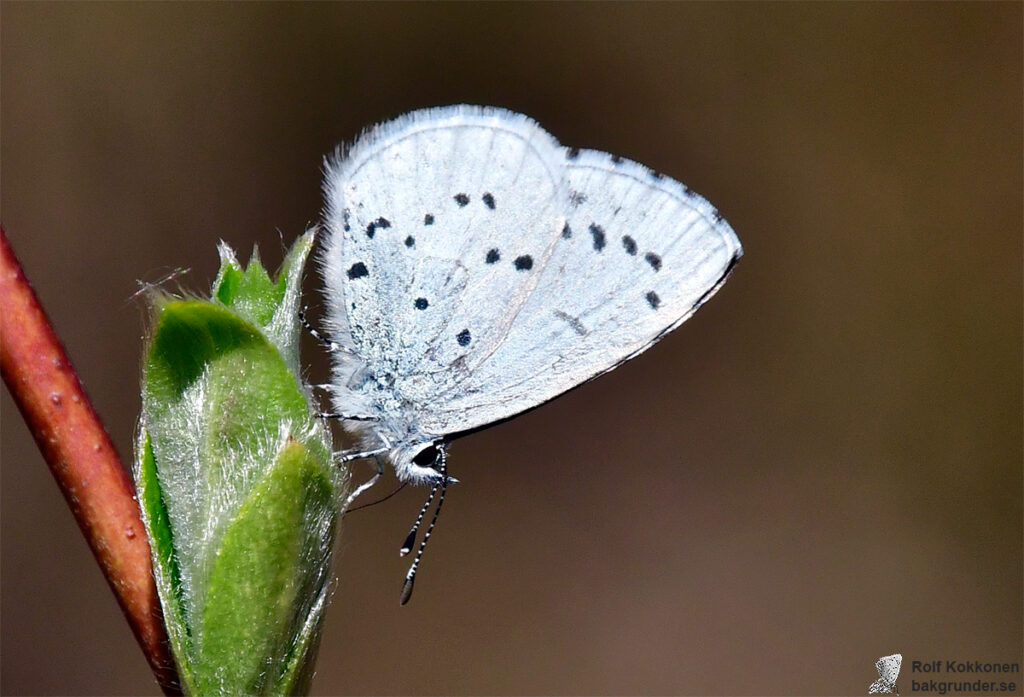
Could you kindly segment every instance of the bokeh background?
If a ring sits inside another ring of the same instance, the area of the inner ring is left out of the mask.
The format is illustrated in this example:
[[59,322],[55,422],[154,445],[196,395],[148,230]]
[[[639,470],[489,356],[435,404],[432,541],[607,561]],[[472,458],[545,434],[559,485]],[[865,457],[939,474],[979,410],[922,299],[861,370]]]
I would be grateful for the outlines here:
[[[529,414],[456,442],[451,469],[464,482],[452,491],[409,607],[397,605],[406,563],[395,553],[425,493],[414,489],[345,520],[336,555],[337,588],[325,625],[316,694],[865,694],[879,655],[903,652],[902,692],[910,693],[910,660],[1021,660],[1022,634],[1022,4],[22,4],[2,6],[2,222],[124,459],[130,460],[137,412],[143,311],[133,292],[179,267],[192,270],[177,283],[203,291],[215,275],[219,238],[277,265],[285,245],[319,217],[321,156],[368,125],[417,107],[462,102],[500,105],[530,114],[563,142],[629,156],[684,181],[716,203],[741,237],[747,254],[721,293],[686,324],[641,358]],[[6,694],[153,694],[157,689],[121,615],[6,391],[2,398],[2,691]],[[305,351],[313,379],[326,377],[326,360],[310,341]]]

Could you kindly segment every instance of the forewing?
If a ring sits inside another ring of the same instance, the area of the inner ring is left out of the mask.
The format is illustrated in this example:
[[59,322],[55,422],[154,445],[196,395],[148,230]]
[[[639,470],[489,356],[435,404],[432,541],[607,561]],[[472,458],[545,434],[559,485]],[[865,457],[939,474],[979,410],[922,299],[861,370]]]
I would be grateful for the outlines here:
[[[525,116],[493,108],[451,107],[415,112],[365,133],[348,152],[329,164],[325,184],[327,202],[325,251],[322,258],[328,299],[328,328],[355,349],[373,375],[394,378],[395,397],[402,403],[430,405],[477,361],[471,357],[489,355],[507,334],[507,318],[530,297],[538,277],[515,271],[531,253],[530,264],[541,262],[558,229],[566,189],[560,147],[542,128]],[[353,376],[335,374],[342,382]]]
[[470,429],[522,412],[611,369],[646,349],[687,318],[717,290],[743,251],[737,237],[711,204],[679,183],[638,164],[594,151],[563,150],[569,190],[563,211],[567,222],[544,264],[533,267],[538,283],[518,312],[499,345],[425,411],[421,419],[425,431],[446,433]]

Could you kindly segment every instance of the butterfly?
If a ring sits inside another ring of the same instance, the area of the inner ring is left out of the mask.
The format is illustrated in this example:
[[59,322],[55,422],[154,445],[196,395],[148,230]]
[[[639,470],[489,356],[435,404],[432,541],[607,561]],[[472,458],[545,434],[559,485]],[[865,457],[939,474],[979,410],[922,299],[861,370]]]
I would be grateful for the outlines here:
[[902,659],[902,655],[897,653],[879,658],[875,665],[879,675],[879,679],[873,682],[869,687],[868,694],[898,694],[896,683],[901,667]]
[[743,253],[739,240],[714,206],[685,186],[638,163],[599,151],[564,147],[531,118],[499,108],[461,105],[419,110],[371,128],[326,161],[320,266],[324,280],[325,335],[316,334],[332,352],[332,381],[327,385],[336,417],[357,437],[359,446],[338,456],[339,461],[376,457],[378,474],[352,492],[349,502],[378,480],[386,459],[401,482],[430,485],[431,492],[401,550],[408,554],[431,502],[440,493],[437,509],[406,577],[401,602],[407,602],[422,554],[452,479],[447,472],[447,447],[452,438],[529,410],[634,358],[688,318],[719,289]]

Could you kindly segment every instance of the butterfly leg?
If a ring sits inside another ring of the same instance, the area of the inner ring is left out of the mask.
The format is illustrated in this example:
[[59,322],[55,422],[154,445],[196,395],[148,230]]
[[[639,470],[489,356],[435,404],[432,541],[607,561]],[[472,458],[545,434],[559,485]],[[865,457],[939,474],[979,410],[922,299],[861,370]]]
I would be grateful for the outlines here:
[[345,464],[354,460],[376,457],[389,451],[392,447],[390,440],[383,434],[377,433],[375,434],[382,444],[379,447],[368,450],[360,450],[356,448],[344,451],[336,452],[333,455],[334,459],[337,464]]
[[316,414],[317,418],[353,421],[375,421],[379,420],[379,417],[330,412],[319,412]]
[[360,495],[377,483],[383,473],[383,464],[378,454],[374,456],[376,463],[377,469],[376,473],[370,479],[359,486],[348,496],[342,509],[343,511],[348,509],[349,505]]
[[304,329],[328,351],[331,352],[339,351],[350,354],[354,353],[349,349],[342,346],[336,342],[330,340],[313,327],[306,317],[306,306],[298,311],[298,318]]
[[378,456],[385,453],[391,449],[391,445],[386,443],[383,446],[369,450],[364,450],[354,449],[345,451],[335,452],[334,455],[335,462],[340,465],[359,459],[364,459]]
[[[326,338],[308,322],[305,312],[306,308],[304,306],[298,313],[299,321],[309,333],[330,352],[340,351],[352,354],[350,350]],[[333,412],[317,412],[317,418],[358,421],[370,421],[377,420],[377,417]],[[328,391],[333,387],[330,383],[326,384],[311,385],[312,388]]]

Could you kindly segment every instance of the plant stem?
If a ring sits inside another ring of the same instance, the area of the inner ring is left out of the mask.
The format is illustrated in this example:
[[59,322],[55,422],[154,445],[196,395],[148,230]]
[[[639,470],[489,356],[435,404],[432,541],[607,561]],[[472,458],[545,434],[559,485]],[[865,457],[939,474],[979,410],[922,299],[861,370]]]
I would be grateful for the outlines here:
[[163,623],[152,572],[150,550],[130,479],[34,293],[4,233],[0,230],[0,373],[25,420],[116,597],[165,695],[181,694]]

